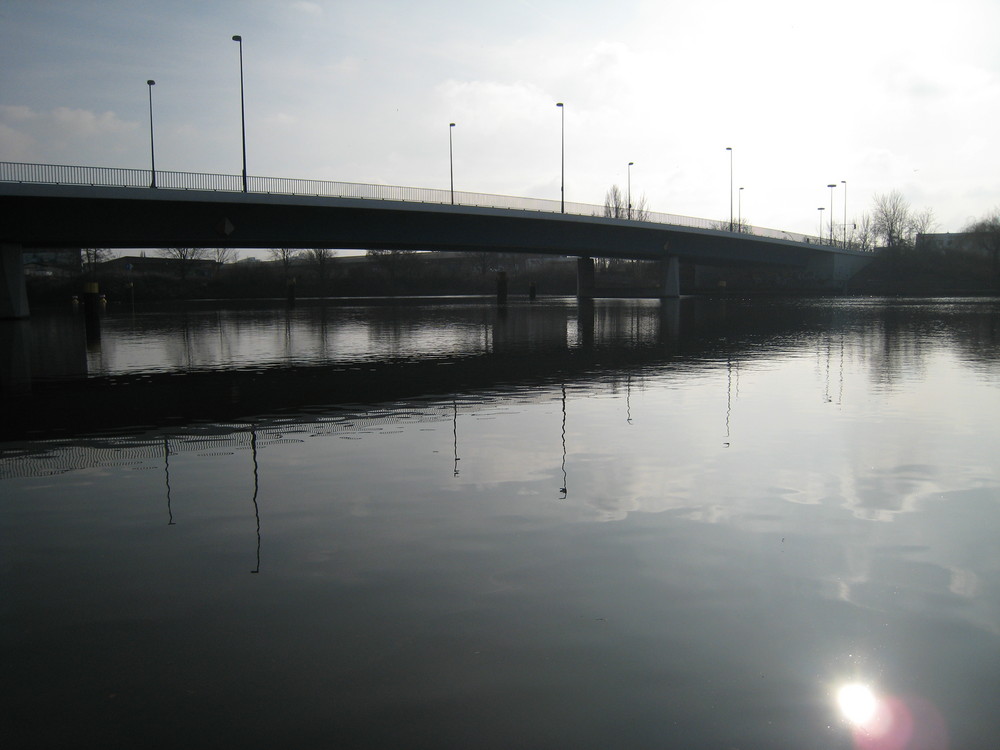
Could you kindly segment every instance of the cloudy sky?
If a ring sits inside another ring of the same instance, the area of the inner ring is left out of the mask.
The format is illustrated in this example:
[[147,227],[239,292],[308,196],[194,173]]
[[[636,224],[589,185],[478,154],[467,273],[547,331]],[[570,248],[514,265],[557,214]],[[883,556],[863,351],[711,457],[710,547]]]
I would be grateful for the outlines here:
[[249,169],[250,174],[448,188],[448,122],[454,122],[455,189],[558,199],[560,176],[560,101],[565,102],[566,200],[601,203],[610,184],[626,185],[626,165],[632,160],[632,194],[645,194],[652,210],[726,220],[729,214],[731,145],[735,188],[742,186],[742,212],[753,224],[814,234],[834,182],[834,216],[843,221],[845,179],[849,221],[868,208],[874,194],[899,190],[915,209],[932,208],[940,231],[956,231],[1000,205],[1000,2],[996,0],[845,0],[839,3],[804,0],[506,0],[497,3],[472,0],[1,0],[0,5],[0,160],[146,168],[149,163],[148,78],[157,80],[152,94],[158,169],[238,174],[241,170],[239,50],[231,35],[243,36]]

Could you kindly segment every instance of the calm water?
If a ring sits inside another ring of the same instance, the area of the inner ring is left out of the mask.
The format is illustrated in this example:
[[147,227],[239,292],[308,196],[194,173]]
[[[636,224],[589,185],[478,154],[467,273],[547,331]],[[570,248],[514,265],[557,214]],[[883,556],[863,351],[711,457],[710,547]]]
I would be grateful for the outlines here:
[[498,309],[482,300],[263,309],[194,308],[171,314],[108,315],[89,344],[77,317],[47,314],[5,331],[4,436],[0,449],[0,555],[5,747],[848,748],[996,748],[1000,743],[1000,474],[997,457],[1000,408],[1000,303],[989,300],[622,301],[583,305],[560,299]]

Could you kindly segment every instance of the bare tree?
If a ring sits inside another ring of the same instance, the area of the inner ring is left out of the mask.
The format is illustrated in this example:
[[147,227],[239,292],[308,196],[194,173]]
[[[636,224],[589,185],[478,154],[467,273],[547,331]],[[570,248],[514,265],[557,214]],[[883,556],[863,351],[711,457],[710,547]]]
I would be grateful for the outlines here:
[[918,235],[932,232],[937,225],[932,209],[928,208],[915,213],[911,216],[909,229],[911,237],[914,238]]
[[284,277],[287,281],[289,277],[290,267],[293,260],[297,257],[298,253],[296,250],[288,248],[272,248],[267,251],[272,260],[281,263]]
[[912,235],[912,219],[910,205],[899,191],[894,190],[889,193],[875,195],[872,216],[873,230],[877,240],[882,242],[885,247],[892,249],[896,249],[907,246]]
[[475,266],[481,276],[486,276],[490,271],[492,266],[496,265],[497,259],[497,254],[493,252],[481,251],[471,254],[475,262]]
[[893,250],[912,248],[918,234],[932,231],[936,223],[931,209],[925,209],[915,213],[899,191],[894,190],[889,193],[875,195],[873,209],[871,215],[871,227],[876,243]]
[[111,250],[106,248],[81,248],[81,261],[83,268],[86,272],[91,274],[95,273],[97,265],[111,258],[112,254]]
[[995,283],[1000,280],[1000,208],[997,208],[981,219],[973,222],[966,227],[964,231],[971,235],[971,246],[990,257],[993,278]]
[[643,195],[629,207],[627,195],[622,193],[618,185],[614,184],[607,191],[604,204],[604,218],[621,218],[642,221],[647,221],[649,217],[646,195]]
[[236,261],[237,253],[234,248],[224,248],[218,247],[211,250],[214,261],[220,265]]
[[307,261],[315,268],[319,282],[321,287],[325,287],[327,276],[329,272],[329,261],[333,257],[334,251],[327,248],[313,248],[304,251],[304,255]]
[[713,222],[711,228],[718,231],[734,232],[739,233],[753,234],[753,228],[749,221],[745,216],[738,219],[734,219],[732,223],[727,220]]
[[853,224],[850,237],[849,244],[852,248],[864,251],[871,251],[875,249],[877,240],[872,215],[866,212]]
[[196,261],[204,259],[209,251],[205,248],[181,247],[173,247],[169,248],[164,248],[157,251],[161,256],[173,260],[181,279],[185,279],[191,268],[192,264]]
[[609,189],[606,194],[604,204],[604,217],[609,218],[625,218],[626,214],[626,209],[625,200],[618,185],[614,184]]
[[304,251],[303,254],[306,260],[317,266],[317,270],[321,270],[324,265],[333,257],[334,251],[327,248],[312,248]]
[[366,255],[371,258],[386,276],[391,286],[395,286],[397,278],[409,263],[410,258],[415,255],[416,251],[393,249],[367,249]]
[[650,213],[648,209],[646,196],[643,193],[633,205],[631,211],[631,216],[634,221],[649,221]]

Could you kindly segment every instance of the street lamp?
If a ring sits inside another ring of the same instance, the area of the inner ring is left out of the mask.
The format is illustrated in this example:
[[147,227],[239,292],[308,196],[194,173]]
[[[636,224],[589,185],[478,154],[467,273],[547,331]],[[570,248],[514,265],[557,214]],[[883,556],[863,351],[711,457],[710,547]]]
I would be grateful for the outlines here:
[[737,192],[738,198],[738,212],[737,229],[740,233],[743,231],[742,224],[742,192],[745,188],[740,186]]
[[822,206],[818,208],[820,218],[819,225],[819,235],[820,245],[822,242],[822,230],[823,218],[822,211],[825,209]]
[[833,204],[834,198],[833,196],[836,185],[835,182],[827,185],[831,190],[831,215],[830,243],[832,247],[834,244],[833,234],[834,230],[833,211]]
[[733,150],[730,146],[725,148],[730,154],[730,187],[729,191],[730,195],[730,232],[733,232]]
[[241,35],[233,35],[232,40],[238,42],[240,54],[240,80],[241,102],[242,143],[242,153],[243,157],[242,174],[243,192],[248,192],[247,177],[246,154],[245,106],[242,43],[242,39]]
[[627,203],[628,219],[631,220],[632,216],[631,187],[631,166],[633,166],[635,162],[629,162],[627,168],[627,173],[628,177],[627,182]]
[[152,88],[155,84],[155,80],[149,79],[147,84],[149,95],[149,109],[150,131],[151,166],[151,188],[156,188],[155,155],[153,131],[153,116],[151,92]]
[[556,105],[561,111],[561,213],[565,213],[565,151],[564,147],[565,141],[565,112],[564,103],[558,101]]
[[454,205],[454,188],[453,165],[453,156],[452,133],[456,123],[449,123],[449,158],[450,166],[451,204]]
[[847,248],[846,235],[847,221],[846,223],[847,209],[847,181],[843,180],[841,182],[844,186],[844,214],[843,237],[843,246],[845,250]]

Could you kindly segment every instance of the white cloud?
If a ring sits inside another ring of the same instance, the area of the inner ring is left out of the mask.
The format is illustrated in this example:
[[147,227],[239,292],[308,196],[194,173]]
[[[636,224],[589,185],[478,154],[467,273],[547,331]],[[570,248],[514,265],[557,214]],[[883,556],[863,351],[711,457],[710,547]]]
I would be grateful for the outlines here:
[[307,15],[314,16],[323,16],[323,8],[318,4],[314,2],[309,2],[305,0],[299,0],[298,2],[294,2],[291,7]]
[[22,105],[0,106],[0,154],[3,159],[46,162],[58,161],[102,165],[121,166],[121,163],[111,163],[109,156],[128,153],[139,141],[141,132],[139,122],[123,120],[112,112],[99,113],[82,109],[58,107],[48,111],[37,111]]

